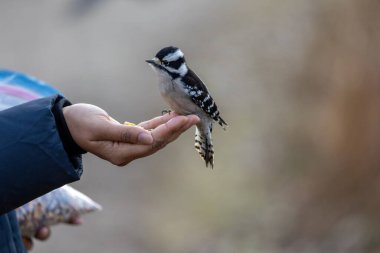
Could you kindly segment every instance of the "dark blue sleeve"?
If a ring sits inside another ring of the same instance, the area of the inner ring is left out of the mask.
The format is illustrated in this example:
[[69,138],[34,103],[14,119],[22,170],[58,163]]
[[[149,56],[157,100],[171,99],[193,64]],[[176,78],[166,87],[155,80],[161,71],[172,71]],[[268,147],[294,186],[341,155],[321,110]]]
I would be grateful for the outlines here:
[[6,214],[0,215],[0,252],[3,253],[27,253],[27,252],[22,242],[22,239],[20,235],[20,230],[17,219],[16,213],[14,211]]
[[0,112],[0,214],[5,213],[46,193],[63,185],[80,179],[82,172],[82,167],[81,154],[73,154],[65,150],[59,133],[53,111],[54,106],[64,98],[60,94],[36,100],[10,108]]

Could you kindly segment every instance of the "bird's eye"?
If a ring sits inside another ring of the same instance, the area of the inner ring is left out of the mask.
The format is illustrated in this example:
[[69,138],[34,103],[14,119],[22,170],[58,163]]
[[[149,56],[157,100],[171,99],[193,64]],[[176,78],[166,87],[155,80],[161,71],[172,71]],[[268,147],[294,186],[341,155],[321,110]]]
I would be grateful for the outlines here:
[[168,61],[164,60],[162,62],[163,65],[167,66],[169,64]]

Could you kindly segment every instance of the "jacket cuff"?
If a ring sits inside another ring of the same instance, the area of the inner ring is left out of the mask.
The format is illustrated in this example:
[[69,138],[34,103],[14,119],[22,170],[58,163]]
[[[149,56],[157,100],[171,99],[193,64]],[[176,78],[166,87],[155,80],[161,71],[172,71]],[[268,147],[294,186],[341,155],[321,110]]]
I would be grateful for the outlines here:
[[69,155],[78,155],[88,153],[80,147],[73,139],[66,122],[65,118],[63,114],[63,108],[72,104],[70,101],[63,97],[59,96],[58,95],[56,103],[53,105],[52,110],[55,120],[57,129],[65,150]]

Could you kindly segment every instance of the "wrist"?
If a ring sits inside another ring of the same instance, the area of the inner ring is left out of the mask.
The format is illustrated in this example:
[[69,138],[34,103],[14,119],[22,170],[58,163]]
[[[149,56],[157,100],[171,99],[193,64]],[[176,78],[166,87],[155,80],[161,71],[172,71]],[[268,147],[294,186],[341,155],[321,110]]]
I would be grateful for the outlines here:
[[67,125],[65,115],[65,108],[71,106],[71,102],[66,99],[62,97],[60,98],[53,107],[52,110],[56,122],[56,126],[63,145],[67,153],[71,155],[77,155],[86,153],[86,151],[84,150],[75,142]]

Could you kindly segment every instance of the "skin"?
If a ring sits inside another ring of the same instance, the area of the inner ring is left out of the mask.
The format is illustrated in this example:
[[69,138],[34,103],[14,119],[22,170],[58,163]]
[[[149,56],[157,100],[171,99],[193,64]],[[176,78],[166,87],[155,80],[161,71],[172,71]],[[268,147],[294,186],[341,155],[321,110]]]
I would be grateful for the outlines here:
[[[177,139],[181,134],[194,125],[199,123],[200,119],[194,115],[182,116],[175,113],[171,113],[148,120],[137,125],[129,124],[121,124],[108,115],[106,111],[94,105],[82,103],[69,106],[63,108],[64,117],[70,132],[75,142],[83,149],[93,154],[118,166],[124,166],[136,159],[151,155]],[[45,240],[49,238],[51,232],[49,227],[41,227],[34,237],[40,240]],[[33,248],[33,239],[23,237],[24,246],[29,250]],[[73,225],[77,225],[81,224],[80,217],[74,217],[67,223]]]

